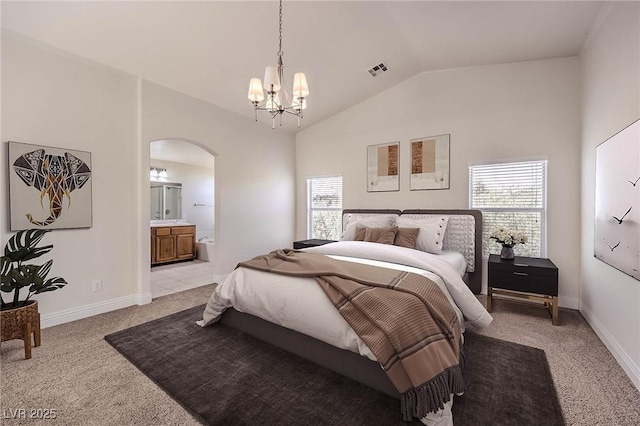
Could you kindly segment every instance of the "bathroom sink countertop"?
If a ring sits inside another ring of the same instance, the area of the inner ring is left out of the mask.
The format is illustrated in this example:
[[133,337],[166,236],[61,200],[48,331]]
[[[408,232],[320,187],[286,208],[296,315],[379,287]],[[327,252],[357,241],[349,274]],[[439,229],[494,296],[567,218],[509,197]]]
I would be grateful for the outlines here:
[[183,226],[193,226],[193,224],[184,222],[176,222],[169,220],[165,221],[152,221],[150,224],[151,227],[165,227],[172,226],[170,227]]

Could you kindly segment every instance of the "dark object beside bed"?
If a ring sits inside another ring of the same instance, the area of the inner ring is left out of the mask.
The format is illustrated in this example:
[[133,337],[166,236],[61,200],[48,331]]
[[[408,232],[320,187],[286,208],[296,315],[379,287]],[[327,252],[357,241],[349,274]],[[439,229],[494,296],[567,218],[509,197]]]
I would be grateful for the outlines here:
[[[220,321],[226,325],[278,347],[384,393],[399,399],[400,395],[378,363],[356,353],[338,348],[316,339],[245,313],[241,313],[233,309],[227,309],[221,317]],[[427,214],[450,215],[472,215],[475,220],[474,253],[475,257],[475,270],[467,273],[463,278],[474,294],[480,293],[482,274],[482,215],[480,211],[474,210],[401,210],[362,210],[344,209],[343,215],[352,213],[359,214]]]

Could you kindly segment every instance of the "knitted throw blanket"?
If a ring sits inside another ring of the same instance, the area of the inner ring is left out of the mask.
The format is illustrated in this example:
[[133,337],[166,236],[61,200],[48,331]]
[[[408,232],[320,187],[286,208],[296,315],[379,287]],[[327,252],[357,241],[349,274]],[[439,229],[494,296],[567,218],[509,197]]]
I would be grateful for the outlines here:
[[401,409],[404,420],[409,421],[414,417],[421,418],[442,408],[452,395],[461,393],[465,390],[460,365],[460,324],[456,314],[443,292],[434,282],[423,276],[401,271],[333,259],[323,255],[283,249],[241,263],[237,266],[285,275],[314,278],[347,322],[368,346],[401,395]]

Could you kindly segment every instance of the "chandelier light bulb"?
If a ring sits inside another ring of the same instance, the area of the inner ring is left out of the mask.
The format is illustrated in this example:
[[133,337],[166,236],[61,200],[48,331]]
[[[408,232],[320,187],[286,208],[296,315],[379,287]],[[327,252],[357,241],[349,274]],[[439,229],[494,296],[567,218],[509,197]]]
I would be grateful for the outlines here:
[[262,102],[264,99],[264,95],[262,83],[259,78],[251,78],[250,83],[248,94],[248,98],[251,102],[256,103]]
[[309,90],[305,74],[302,72],[298,72],[294,74],[293,87],[293,94],[295,98],[303,98],[309,95]]
[[280,77],[279,79],[278,71],[276,66],[267,66],[265,70],[264,81],[264,89],[268,91],[278,92],[281,88]]

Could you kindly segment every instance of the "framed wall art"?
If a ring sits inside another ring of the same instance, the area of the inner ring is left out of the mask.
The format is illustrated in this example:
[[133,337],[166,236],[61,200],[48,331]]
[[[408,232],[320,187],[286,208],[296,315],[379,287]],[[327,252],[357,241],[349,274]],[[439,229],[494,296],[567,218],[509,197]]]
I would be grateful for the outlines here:
[[594,236],[594,257],[640,281],[640,119],[633,123],[596,147],[595,229]]
[[87,152],[15,142],[9,142],[9,181],[10,225],[12,231],[35,228],[48,229],[79,228],[92,227],[91,153]]
[[450,134],[442,135],[411,140],[411,165],[410,190],[450,189]]
[[391,142],[391,143],[369,146],[367,148],[367,192],[399,191],[399,175],[398,171],[399,165],[399,142]]

